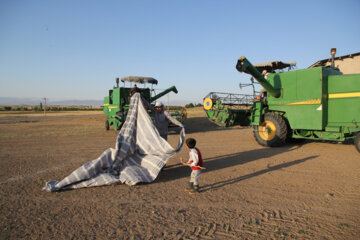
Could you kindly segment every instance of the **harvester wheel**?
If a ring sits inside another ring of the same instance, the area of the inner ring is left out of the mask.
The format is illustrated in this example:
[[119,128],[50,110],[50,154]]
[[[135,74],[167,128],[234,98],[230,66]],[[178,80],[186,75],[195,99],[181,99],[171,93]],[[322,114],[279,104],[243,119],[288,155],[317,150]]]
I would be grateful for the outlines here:
[[358,151],[359,153],[360,151],[360,133],[359,131],[356,135],[355,139],[354,140],[354,144],[356,148]]
[[280,146],[284,144],[287,138],[288,132],[288,128],[286,123],[283,117],[276,113],[268,112],[270,113],[266,113],[264,118],[264,122],[262,123],[257,127],[256,128],[254,132],[254,136],[257,142],[261,145],[265,146],[276,147]]
[[105,129],[108,130],[109,130],[109,127],[110,125],[108,120],[106,120],[105,123]]

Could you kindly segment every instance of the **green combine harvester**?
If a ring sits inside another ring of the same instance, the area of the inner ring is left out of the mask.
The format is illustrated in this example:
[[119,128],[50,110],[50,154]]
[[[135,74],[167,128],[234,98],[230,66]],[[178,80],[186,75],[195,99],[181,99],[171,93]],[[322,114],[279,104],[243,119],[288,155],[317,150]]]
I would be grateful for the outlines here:
[[[113,87],[113,89],[109,90],[109,95],[104,98],[104,112],[108,118],[105,122],[105,129],[109,130],[110,126],[113,126],[114,130],[119,131],[125,121],[129,106],[131,95],[135,92],[140,92],[143,97],[150,103],[155,101],[170,92],[178,93],[178,92],[175,86],[173,86],[155,95],[155,90],[153,89],[153,85],[157,85],[158,81],[156,79],[148,77],[129,76],[128,77],[124,77],[120,80],[124,83],[124,87],[119,87],[119,78],[116,78],[116,86]],[[178,120],[183,123],[186,119],[187,115],[186,110],[182,108],[178,110],[167,110],[172,116]],[[125,87],[125,82],[135,83],[133,87]],[[135,87],[138,84],[144,84],[144,88]],[[151,88],[146,87],[146,84],[150,84]]]
[[[337,68],[332,65],[278,73],[273,71],[266,75],[260,73],[259,69],[253,65],[244,57],[240,57],[236,66],[237,71],[249,74],[261,84],[265,90],[262,97],[256,98],[249,109],[239,109],[235,112],[231,110],[232,114],[227,114],[228,118],[241,119],[227,125],[240,125],[239,122],[252,126],[255,139],[260,145],[273,147],[280,146],[291,139],[304,139],[337,141],[354,140],[356,149],[360,152],[360,74],[344,74]],[[220,103],[212,105],[213,99],[205,97],[204,108],[209,118],[221,112]],[[224,117],[223,122],[230,121]],[[227,107],[223,103],[223,109]]]

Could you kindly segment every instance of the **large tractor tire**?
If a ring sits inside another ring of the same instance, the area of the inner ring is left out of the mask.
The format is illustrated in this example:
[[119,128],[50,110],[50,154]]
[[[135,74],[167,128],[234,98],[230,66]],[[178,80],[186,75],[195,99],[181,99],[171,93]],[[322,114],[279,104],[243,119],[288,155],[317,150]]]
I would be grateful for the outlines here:
[[254,129],[254,136],[256,140],[260,145],[265,146],[274,147],[278,147],[284,144],[288,136],[288,127],[283,117],[276,113],[275,113],[270,112],[265,114],[264,118],[264,122],[262,123]]
[[354,140],[354,144],[359,153],[360,153],[360,133],[359,131],[356,135],[356,136]]
[[119,119],[115,118],[114,123],[114,130],[118,132],[120,131],[123,125],[123,121],[122,123]]

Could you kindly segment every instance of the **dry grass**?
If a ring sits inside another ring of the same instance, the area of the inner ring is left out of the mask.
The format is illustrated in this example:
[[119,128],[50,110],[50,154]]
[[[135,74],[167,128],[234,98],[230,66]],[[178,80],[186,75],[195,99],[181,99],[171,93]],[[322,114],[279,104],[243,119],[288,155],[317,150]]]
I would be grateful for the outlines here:
[[206,114],[203,108],[204,107],[195,107],[193,108],[187,108],[186,110],[189,118],[190,117],[206,117]]
[[[188,158],[188,151],[185,147],[167,163],[167,167],[153,183],[133,186],[117,185],[51,193],[41,191],[46,181],[62,179],[83,164],[98,157],[104,150],[114,146],[117,132],[104,129],[105,114],[72,117],[34,118],[29,121],[0,121],[0,230],[0,239],[358,239],[360,234],[360,214],[359,171],[360,165],[358,153],[353,145],[306,142],[300,145],[292,144],[277,148],[267,148],[259,146],[254,139],[251,128],[220,128],[209,122],[202,107],[188,109],[189,117],[186,121],[186,136],[195,138],[202,153],[206,169],[200,174],[201,193],[194,196],[184,191],[190,177],[190,169],[180,164],[180,158]],[[169,136],[169,143],[175,147],[180,136],[172,132]]]
[[[16,116],[23,117],[21,116],[28,117],[39,117],[44,116],[44,113],[42,112],[36,112],[28,111],[30,112],[18,111],[0,111],[0,118],[9,117],[18,117]],[[58,111],[54,112],[48,111],[47,113],[46,111],[46,116],[60,116],[79,115],[92,115],[103,114],[103,111]]]
[[[97,124],[99,120],[95,122],[93,117],[99,118],[99,114],[101,114],[105,117],[103,113],[99,112],[95,115],[91,114],[93,112],[89,110],[89,114],[84,113],[85,117],[77,118],[72,118],[72,117],[63,119],[62,116],[67,116],[67,113],[61,113],[54,115],[50,115],[56,118],[46,118],[42,119],[41,116],[35,115],[30,116],[30,119],[25,121],[17,121],[17,119],[23,119],[25,116],[14,117],[14,121],[9,121],[5,123],[0,124],[0,139],[4,139],[9,138],[13,139],[16,138],[26,138],[49,137],[83,136],[88,136],[94,133],[98,127],[93,124]],[[82,116],[81,111],[72,113],[74,113],[70,115]],[[6,117],[0,118],[1,119],[6,119]]]

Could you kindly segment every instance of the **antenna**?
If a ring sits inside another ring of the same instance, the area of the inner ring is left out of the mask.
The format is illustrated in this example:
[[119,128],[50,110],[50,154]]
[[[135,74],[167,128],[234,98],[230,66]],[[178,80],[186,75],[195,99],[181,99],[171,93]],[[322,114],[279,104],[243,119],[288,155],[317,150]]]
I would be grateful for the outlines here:
[[44,116],[46,116],[46,101],[49,100],[45,97],[43,98],[44,102]]
[[169,95],[171,94],[167,94],[167,99],[168,97],[167,101],[168,99],[167,108],[169,111],[170,101],[170,96]]

